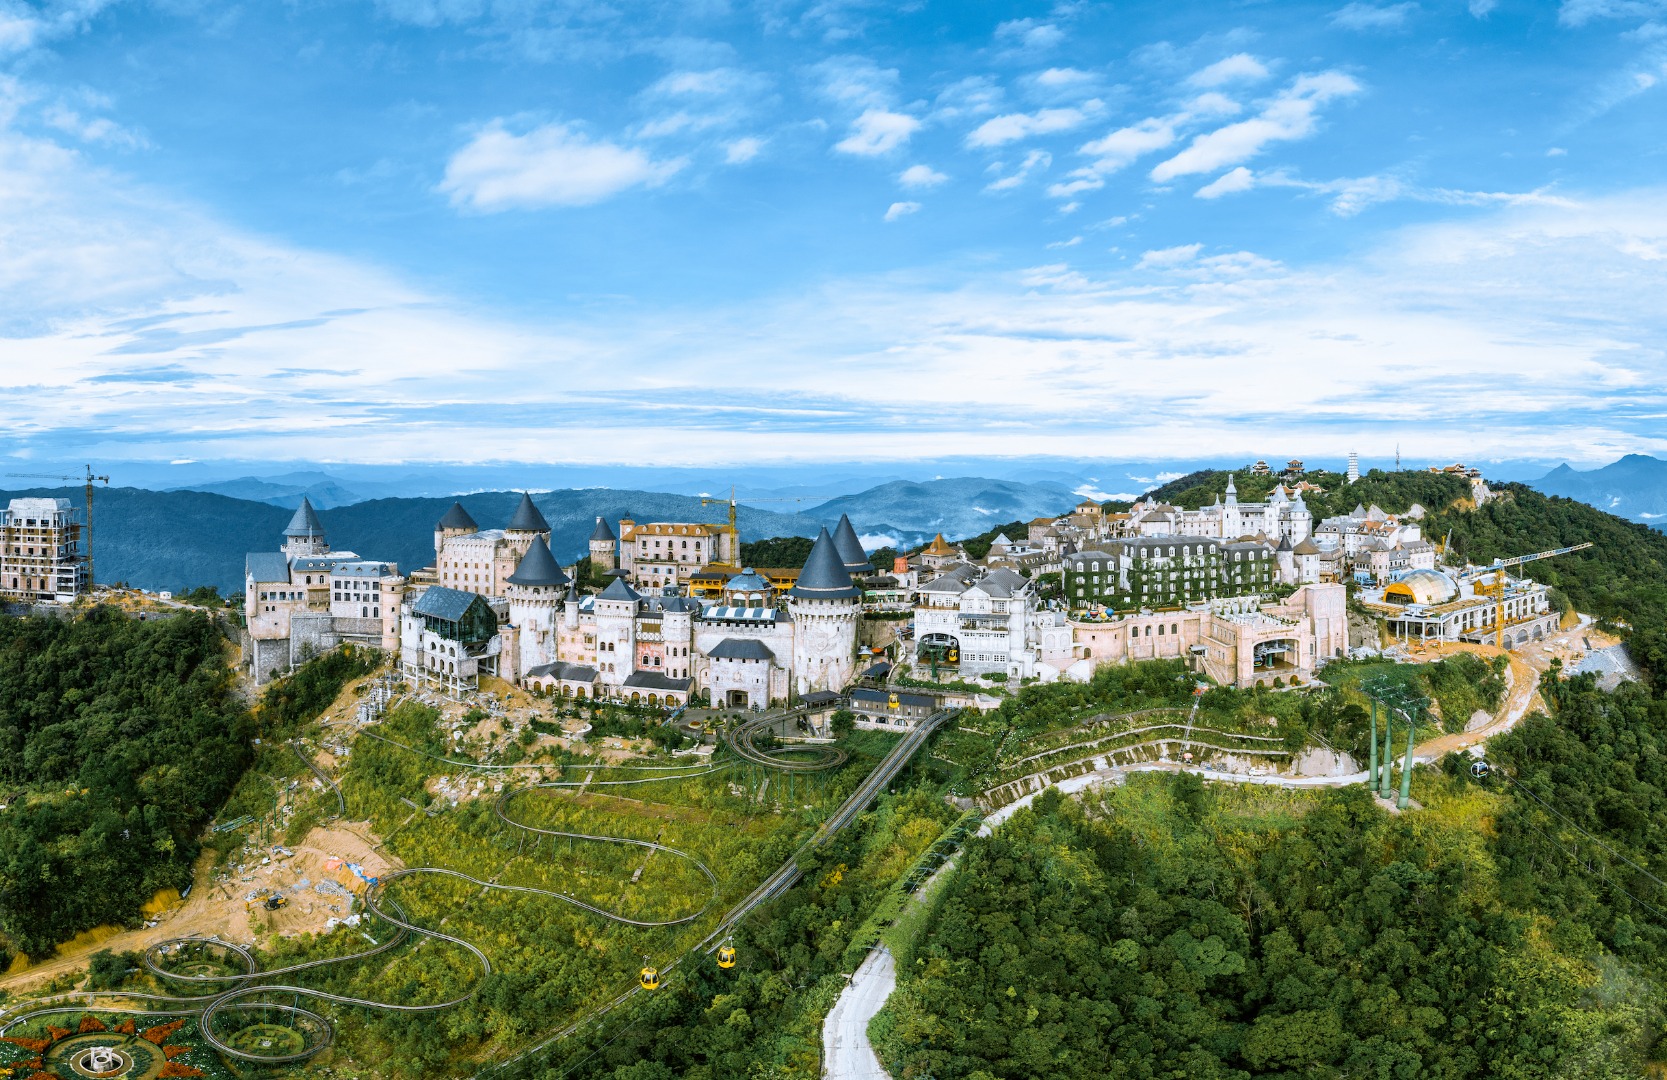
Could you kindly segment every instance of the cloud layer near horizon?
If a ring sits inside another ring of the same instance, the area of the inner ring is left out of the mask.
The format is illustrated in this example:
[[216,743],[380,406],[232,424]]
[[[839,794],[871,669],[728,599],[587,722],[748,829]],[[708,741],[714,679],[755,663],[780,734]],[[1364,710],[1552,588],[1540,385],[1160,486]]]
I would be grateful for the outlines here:
[[[0,144],[7,194],[0,227],[36,253],[0,278],[0,308],[34,314],[9,328],[0,380],[21,450],[149,457],[613,461],[695,462],[910,457],[962,453],[1132,455],[1234,453],[1271,438],[1329,450],[1403,441],[1436,456],[1608,456],[1631,449],[1667,449],[1657,418],[1667,406],[1658,295],[1667,282],[1667,202],[1660,191],[1492,210],[1464,222],[1405,227],[1348,264],[1292,268],[1247,251],[1218,251],[1201,242],[1146,252],[1136,269],[1098,276],[1061,261],[1008,272],[956,265],[836,278],[715,308],[647,309],[628,304],[595,321],[488,318],[365,264],[250,237],[191,209],[134,193],[54,145],[10,134]],[[728,393],[712,394],[706,372],[723,369]]]

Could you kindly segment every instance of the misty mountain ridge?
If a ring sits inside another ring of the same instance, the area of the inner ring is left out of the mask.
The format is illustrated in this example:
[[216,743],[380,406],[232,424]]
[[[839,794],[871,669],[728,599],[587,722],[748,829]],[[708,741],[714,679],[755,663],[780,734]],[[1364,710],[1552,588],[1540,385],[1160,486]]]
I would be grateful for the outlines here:
[[1578,500],[1615,515],[1661,528],[1667,528],[1667,461],[1640,454],[1630,454],[1600,468],[1584,471],[1576,470],[1564,463],[1529,485],[1546,494],[1562,496]]

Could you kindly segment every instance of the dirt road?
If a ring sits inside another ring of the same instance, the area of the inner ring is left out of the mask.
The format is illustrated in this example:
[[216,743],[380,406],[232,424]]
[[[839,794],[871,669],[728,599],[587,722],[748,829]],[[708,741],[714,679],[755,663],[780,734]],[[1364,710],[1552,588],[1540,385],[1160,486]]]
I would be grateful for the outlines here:
[[[232,879],[215,879],[215,852],[205,851],[194,867],[192,888],[186,900],[161,914],[157,925],[124,932],[79,946],[0,979],[0,989],[16,995],[41,986],[59,976],[82,969],[93,952],[106,949],[113,952],[140,951],[160,941],[185,936],[210,937],[240,944],[251,944],[265,932],[287,936],[323,930],[331,917],[339,918],[360,907],[356,898],[347,899],[345,885],[358,883],[339,868],[347,862],[357,863],[372,877],[402,865],[373,849],[376,840],[366,823],[339,823],[328,828],[314,828],[296,848],[293,855],[250,866],[247,872]],[[279,911],[250,910],[247,893],[272,888],[291,898],[289,906]],[[334,881],[345,886],[342,894],[321,894],[309,886],[320,881]],[[295,887],[304,879],[309,887]]]

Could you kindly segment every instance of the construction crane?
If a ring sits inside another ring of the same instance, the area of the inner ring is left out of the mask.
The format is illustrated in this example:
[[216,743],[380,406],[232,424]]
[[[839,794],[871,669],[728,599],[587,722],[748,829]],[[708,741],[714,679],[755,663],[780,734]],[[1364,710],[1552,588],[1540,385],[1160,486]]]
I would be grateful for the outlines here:
[[1493,598],[1496,606],[1496,642],[1500,648],[1504,649],[1504,609],[1503,604],[1506,588],[1505,568],[1555,556],[1563,555],[1593,547],[1593,542],[1584,542],[1576,545],[1505,559],[1497,559],[1489,565],[1476,570],[1467,576],[1478,577],[1485,573],[1492,573],[1492,580],[1484,584],[1478,580],[1473,582],[1472,586],[1475,593]]
[[10,473],[8,477],[56,480],[69,482],[82,481],[85,487],[86,525],[87,536],[86,567],[86,585],[88,593],[92,592],[94,580],[93,545],[93,495],[95,482],[103,482],[107,487],[110,479],[108,475],[95,475],[92,471],[90,465],[84,465],[85,476],[49,474]]
[[[738,570],[740,562],[740,540],[737,522],[737,507],[736,488],[732,486],[731,495],[726,499],[701,496],[701,506],[727,504],[728,510],[727,530],[731,539],[731,553]],[[821,501],[839,497],[835,495],[805,495],[794,497],[749,498],[749,503],[771,503]]]

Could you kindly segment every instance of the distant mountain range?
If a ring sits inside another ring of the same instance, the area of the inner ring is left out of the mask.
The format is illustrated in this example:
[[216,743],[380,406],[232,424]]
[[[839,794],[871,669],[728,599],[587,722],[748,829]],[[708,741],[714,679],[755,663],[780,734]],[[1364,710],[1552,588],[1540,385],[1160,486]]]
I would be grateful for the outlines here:
[[848,514],[857,530],[875,540],[895,546],[910,545],[940,532],[953,539],[980,534],[1003,522],[1058,515],[1072,508],[1082,498],[1064,484],[1048,481],[1027,483],[971,477],[960,477],[919,482],[893,481],[850,496],[842,496],[803,511],[804,515],[832,525],[843,514]]
[[[325,475],[303,473],[214,483],[211,490],[99,489],[95,496],[95,572],[101,582],[123,582],[143,588],[179,590],[212,583],[224,592],[241,589],[246,552],[277,550],[293,509],[304,495],[313,500],[333,548],[396,562],[406,572],[433,562],[433,526],[454,501],[451,497],[348,499],[351,495]],[[736,518],[744,540],[815,534],[847,512],[870,547],[914,543],[939,531],[955,539],[978,534],[1001,522],[1063,512],[1078,500],[1065,485],[958,478],[915,483],[895,482],[793,513],[739,505]],[[597,515],[617,529],[618,519],[724,522],[728,507],[685,495],[596,488],[538,493],[532,497],[552,527],[552,550],[565,563],[584,555]],[[502,528],[521,496],[515,491],[464,494],[458,499],[482,529]],[[81,488],[0,491],[0,500],[20,495],[63,497],[81,506]]]
[[1595,470],[1577,471],[1564,463],[1530,485],[1546,494],[1563,496],[1581,501],[1617,516],[1667,529],[1667,462],[1650,456],[1632,454]]
[[334,477],[320,472],[302,472],[266,477],[248,476],[236,479],[185,486],[171,490],[206,492],[243,500],[258,501],[293,509],[299,507],[303,497],[309,498],[315,507],[322,510],[366,501],[386,493],[380,492],[368,493],[345,486]]
[[[285,506],[205,492],[112,488],[95,493],[95,575],[102,582],[123,582],[143,588],[178,590],[212,583],[224,592],[242,589],[245,553],[279,549],[292,511]],[[375,499],[319,511],[332,548],[396,562],[406,571],[433,563],[433,528],[453,498]],[[537,494],[533,498],[552,527],[552,548],[564,563],[584,555],[597,514],[614,525],[622,515],[640,520],[726,521],[726,507],[703,507],[698,498],[649,492],[594,489]],[[741,506],[737,519],[744,538],[790,535],[814,536],[823,524],[816,519]],[[464,496],[459,500],[483,529],[503,527],[521,496],[517,492],[483,492]],[[83,501],[81,488],[0,491],[0,501],[19,495],[68,498],[79,508]]]

